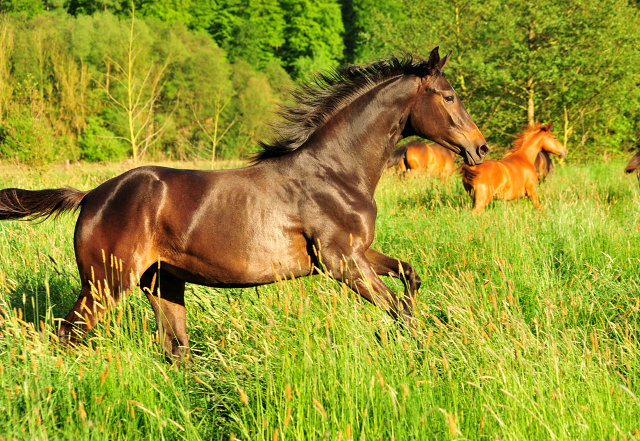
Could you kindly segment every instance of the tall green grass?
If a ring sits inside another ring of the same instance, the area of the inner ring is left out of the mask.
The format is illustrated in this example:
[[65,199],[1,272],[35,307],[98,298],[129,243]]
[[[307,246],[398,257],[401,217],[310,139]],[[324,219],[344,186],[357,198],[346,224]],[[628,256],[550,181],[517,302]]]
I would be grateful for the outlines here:
[[[414,329],[404,329],[340,284],[321,276],[252,289],[219,290],[187,286],[188,328],[195,357],[192,369],[167,365],[156,341],[153,313],[140,291],[130,294],[77,348],[59,348],[54,341],[56,322],[73,304],[79,288],[72,248],[73,216],[39,224],[3,222],[0,230],[0,440],[107,439],[299,440],[512,439],[640,439],[640,349],[638,341],[640,298],[640,198],[637,180],[622,175],[622,162],[564,166],[540,190],[544,210],[538,213],[529,201],[493,202],[483,215],[471,216],[471,202],[456,177],[448,185],[423,177],[383,176],[377,195],[379,214],[375,249],[411,262],[422,278]],[[0,176],[0,185],[33,188],[68,185],[87,189],[122,171],[114,167],[64,171],[8,171]],[[385,279],[398,292],[401,284]]]

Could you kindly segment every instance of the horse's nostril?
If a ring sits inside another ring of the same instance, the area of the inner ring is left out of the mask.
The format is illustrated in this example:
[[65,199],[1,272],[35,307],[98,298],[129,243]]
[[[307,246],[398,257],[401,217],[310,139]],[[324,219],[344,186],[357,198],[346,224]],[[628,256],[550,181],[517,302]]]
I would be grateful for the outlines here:
[[489,151],[489,149],[487,145],[485,144],[481,146],[480,146],[478,150],[480,155],[485,156]]

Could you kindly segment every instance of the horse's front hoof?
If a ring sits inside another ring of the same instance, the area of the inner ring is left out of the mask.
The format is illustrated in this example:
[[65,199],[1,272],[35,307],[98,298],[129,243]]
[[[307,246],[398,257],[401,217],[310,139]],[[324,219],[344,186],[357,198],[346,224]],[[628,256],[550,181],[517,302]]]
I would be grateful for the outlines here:
[[75,346],[77,339],[74,335],[74,326],[68,323],[61,324],[57,334],[58,340],[58,344],[62,346]]

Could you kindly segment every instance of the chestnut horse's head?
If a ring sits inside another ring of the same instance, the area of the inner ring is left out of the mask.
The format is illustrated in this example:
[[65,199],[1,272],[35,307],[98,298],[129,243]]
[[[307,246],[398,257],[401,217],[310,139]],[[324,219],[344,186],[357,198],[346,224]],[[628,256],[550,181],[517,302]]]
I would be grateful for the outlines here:
[[426,65],[426,75],[422,76],[418,97],[414,102],[408,122],[408,132],[433,141],[462,156],[467,165],[476,165],[482,163],[490,150],[482,134],[470,116],[454,90],[446,79],[442,71],[450,55],[440,59],[437,46],[431,53]]
[[552,123],[548,123],[550,124],[541,127],[540,132],[542,136],[541,143],[542,150],[552,153],[561,157],[562,158],[566,158],[568,151],[564,146],[551,131]]

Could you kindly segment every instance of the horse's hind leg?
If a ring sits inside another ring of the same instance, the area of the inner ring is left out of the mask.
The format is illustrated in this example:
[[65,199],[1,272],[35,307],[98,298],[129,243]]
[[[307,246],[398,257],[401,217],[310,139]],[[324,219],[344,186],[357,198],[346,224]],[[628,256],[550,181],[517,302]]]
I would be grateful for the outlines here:
[[128,277],[121,270],[122,262],[112,256],[107,261],[105,252],[98,255],[91,259],[83,259],[79,264],[82,287],[79,297],[74,306],[61,323],[58,332],[58,337],[61,344],[74,345],[86,335],[107,312],[110,308],[118,302],[123,292],[128,292],[137,282],[131,272]]
[[185,361],[189,363],[189,346],[186,328],[186,312],[184,300],[185,282],[163,269],[154,264],[154,265],[145,271],[140,280],[140,287],[145,293],[155,312],[160,341],[168,361],[179,362]]
[[370,248],[365,251],[365,256],[372,266],[377,275],[382,276],[387,276],[397,278],[401,280],[405,287],[405,295],[411,306],[417,298],[417,293],[421,284],[421,280],[415,271],[412,265],[398,259],[394,259]]

